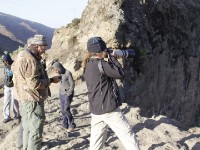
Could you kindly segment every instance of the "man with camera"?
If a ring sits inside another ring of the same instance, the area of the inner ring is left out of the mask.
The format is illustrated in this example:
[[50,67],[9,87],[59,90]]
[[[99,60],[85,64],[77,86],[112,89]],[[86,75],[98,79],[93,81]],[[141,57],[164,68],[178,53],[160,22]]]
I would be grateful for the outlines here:
[[[116,95],[116,85],[115,79],[122,79],[124,76],[124,71],[120,64],[116,58],[114,51],[109,54],[106,50],[106,45],[104,41],[103,41],[101,37],[93,37],[88,40],[87,44],[87,48],[88,52],[82,64],[84,69],[84,76],[88,90],[88,95],[90,107],[91,117],[91,126],[90,149],[93,150],[98,150],[103,148],[107,137],[107,130],[108,126],[114,131],[127,150],[139,150],[138,144],[132,129],[127,120],[119,108],[121,103],[118,95]],[[103,60],[108,56],[108,61]]]

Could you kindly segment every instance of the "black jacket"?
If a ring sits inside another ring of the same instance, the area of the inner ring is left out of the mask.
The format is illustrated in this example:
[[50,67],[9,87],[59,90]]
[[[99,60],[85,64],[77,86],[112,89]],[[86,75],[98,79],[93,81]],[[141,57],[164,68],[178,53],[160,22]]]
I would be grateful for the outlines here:
[[88,90],[88,96],[90,104],[90,109],[91,113],[98,115],[106,113],[111,112],[118,107],[118,105],[116,101],[116,96],[114,95],[113,88],[113,79],[120,79],[124,77],[124,72],[122,68],[120,63],[113,57],[111,58],[112,62],[109,62],[102,60],[102,66],[104,71],[106,75],[101,76],[101,74],[98,67],[98,63],[99,59],[90,59],[86,66],[84,74],[84,76]]

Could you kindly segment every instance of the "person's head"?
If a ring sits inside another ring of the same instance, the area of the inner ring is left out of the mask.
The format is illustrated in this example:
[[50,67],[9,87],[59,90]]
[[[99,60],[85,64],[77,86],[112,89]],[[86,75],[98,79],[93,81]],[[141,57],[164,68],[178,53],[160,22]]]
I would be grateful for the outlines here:
[[36,34],[33,38],[33,40],[31,42],[31,46],[35,52],[36,51],[39,55],[43,55],[41,54],[45,53],[46,50],[48,45],[46,39],[46,37],[45,36],[40,34]]
[[92,37],[88,40],[87,45],[87,49],[88,51],[83,62],[82,63],[82,67],[85,68],[86,64],[90,58],[99,58],[101,59],[107,57],[107,52],[105,51],[107,47],[106,48],[106,44],[101,37]]
[[106,44],[101,37],[92,37],[88,40],[87,44],[87,48],[88,52],[87,56],[90,57],[94,56],[93,57],[105,58],[107,56],[107,52],[105,51],[106,49]]
[[9,54],[8,53],[2,56],[2,61],[3,59],[4,64],[9,65],[10,65],[14,62],[13,61]]
[[59,62],[54,62],[51,67],[52,67],[52,68],[56,73],[60,74],[64,74],[65,73],[65,69],[61,63]]
[[92,37],[88,40],[87,45],[87,49],[89,53],[102,53],[106,48],[106,44],[101,37]]

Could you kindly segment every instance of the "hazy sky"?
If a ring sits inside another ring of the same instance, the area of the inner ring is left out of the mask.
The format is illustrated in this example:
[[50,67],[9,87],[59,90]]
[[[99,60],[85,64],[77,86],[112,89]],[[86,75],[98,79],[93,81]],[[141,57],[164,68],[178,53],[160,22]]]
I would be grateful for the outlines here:
[[8,14],[32,21],[40,23],[50,27],[57,28],[58,28],[65,25],[69,23],[75,18],[80,18],[83,11],[87,4],[88,0],[0,0],[0,12]]

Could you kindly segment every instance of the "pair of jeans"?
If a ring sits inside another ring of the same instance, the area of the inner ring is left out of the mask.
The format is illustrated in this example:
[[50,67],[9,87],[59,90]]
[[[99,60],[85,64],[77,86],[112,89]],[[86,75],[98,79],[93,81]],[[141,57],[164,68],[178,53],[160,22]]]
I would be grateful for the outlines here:
[[18,102],[14,97],[13,87],[10,87],[4,86],[4,106],[3,111],[4,119],[6,119],[10,118],[10,111],[11,103],[13,103],[13,107],[14,117],[18,117],[20,116],[19,111],[19,106]]
[[62,121],[62,126],[67,129],[68,128],[75,128],[76,124],[75,126],[74,119],[70,110],[70,106],[73,98],[73,94],[69,96],[66,94],[61,94],[59,95],[60,101],[60,107],[62,115],[63,123]]
[[117,109],[112,112],[99,115],[91,114],[91,129],[90,146],[90,150],[98,150],[103,149],[105,141],[106,141],[107,137],[107,132],[108,126],[113,130],[122,143],[126,149],[127,150],[139,150],[139,146],[132,129],[127,120],[118,107]]
[[37,150],[41,149],[42,136],[44,123],[45,117],[44,106],[44,102],[36,102],[28,101],[22,103],[22,113],[21,111],[22,117],[22,125],[24,130],[23,131],[23,150]]

